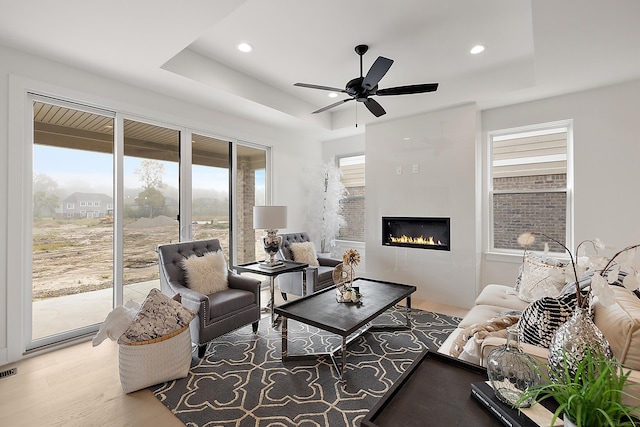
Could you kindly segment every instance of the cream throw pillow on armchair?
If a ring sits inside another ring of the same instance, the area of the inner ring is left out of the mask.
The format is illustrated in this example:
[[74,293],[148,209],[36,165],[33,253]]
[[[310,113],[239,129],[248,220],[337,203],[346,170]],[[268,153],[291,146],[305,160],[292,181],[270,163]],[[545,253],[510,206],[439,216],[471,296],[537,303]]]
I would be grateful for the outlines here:
[[195,253],[181,263],[185,270],[187,284],[189,288],[206,295],[228,289],[228,272],[225,258],[222,251],[208,252],[199,258]]
[[305,263],[311,266],[319,266],[316,251],[313,242],[299,242],[297,243],[293,243],[290,245],[293,255],[294,261],[298,262]]

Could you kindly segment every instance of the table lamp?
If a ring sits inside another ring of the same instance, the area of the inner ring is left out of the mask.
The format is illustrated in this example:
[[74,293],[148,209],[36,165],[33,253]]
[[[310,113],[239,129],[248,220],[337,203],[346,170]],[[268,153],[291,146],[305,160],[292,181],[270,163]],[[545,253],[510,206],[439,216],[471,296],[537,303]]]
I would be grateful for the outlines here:
[[281,246],[282,238],[276,235],[279,229],[286,228],[287,224],[287,206],[254,206],[253,211],[253,223],[254,229],[260,229],[265,230],[267,234],[263,238],[263,243],[266,256],[265,263],[260,265],[268,267],[274,267],[282,264],[283,261],[275,260],[275,256]]

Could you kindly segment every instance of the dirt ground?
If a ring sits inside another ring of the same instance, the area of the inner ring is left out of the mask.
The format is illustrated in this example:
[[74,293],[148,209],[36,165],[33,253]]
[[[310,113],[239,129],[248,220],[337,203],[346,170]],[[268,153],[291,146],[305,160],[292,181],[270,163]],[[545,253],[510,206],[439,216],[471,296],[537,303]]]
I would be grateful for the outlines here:
[[[33,300],[48,298],[113,287],[113,224],[101,224],[97,219],[83,219],[81,220],[38,220],[33,226]],[[179,241],[177,221],[167,217],[158,217],[152,219],[144,218],[134,221],[129,221],[124,228],[124,285],[157,279],[159,274],[155,249],[160,244]],[[219,238],[224,249],[228,247],[229,234],[227,229],[208,229],[206,225],[194,224],[194,235],[199,239],[210,237]]]

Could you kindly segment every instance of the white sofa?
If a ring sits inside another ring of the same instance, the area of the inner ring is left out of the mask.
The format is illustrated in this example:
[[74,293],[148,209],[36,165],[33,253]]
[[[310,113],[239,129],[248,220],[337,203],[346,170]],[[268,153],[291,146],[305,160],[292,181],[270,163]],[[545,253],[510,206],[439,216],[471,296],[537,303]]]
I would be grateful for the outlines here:
[[[640,396],[640,299],[633,293],[622,287],[612,286],[616,300],[615,304],[606,307],[596,301],[593,306],[594,322],[610,343],[614,355],[624,368],[632,370],[630,379],[633,385],[627,390],[636,396]],[[518,292],[512,287],[501,285],[491,284],[484,288],[476,300],[474,306],[462,320],[455,331],[450,335],[438,351],[449,355],[453,344],[461,333],[467,328],[473,325],[482,324],[511,310],[522,311],[530,304],[518,298]],[[482,366],[486,366],[487,357],[491,351],[506,343],[506,330],[492,332],[486,337],[476,344],[476,357],[465,352],[460,354],[460,358]],[[548,356],[548,349],[525,343],[521,343],[521,348],[527,353],[544,362]]]

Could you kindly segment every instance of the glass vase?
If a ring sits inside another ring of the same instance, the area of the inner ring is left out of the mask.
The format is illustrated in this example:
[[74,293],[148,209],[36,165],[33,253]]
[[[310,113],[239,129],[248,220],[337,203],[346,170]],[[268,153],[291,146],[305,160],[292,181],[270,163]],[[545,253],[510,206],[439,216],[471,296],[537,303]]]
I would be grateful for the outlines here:
[[533,358],[520,349],[518,328],[507,328],[507,337],[506,344],[492,351],[489,355],[487,361],[487,375],[498,399],[514,408],[527,408],[533,403],[533,397],[518,403],[523,393],[533,386],[539,385],[541,380],[538,366]]
[[[577,363],[583,359],[587,351],[596,351],[606,358],[612,358],[613,356],[610,345],[602,333],[597,327],[592,320],[588,310],[583,308],[576,308],[571,318],[566,322],[560,326],[550,341],[548,362],[549,366],[549,373],[552,378],[558,380],[565,378],[565,370],[567,368],[572,378],[574,375],[577,367]],[[570,356],[565,358],[566,355]]]

